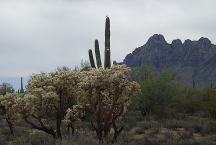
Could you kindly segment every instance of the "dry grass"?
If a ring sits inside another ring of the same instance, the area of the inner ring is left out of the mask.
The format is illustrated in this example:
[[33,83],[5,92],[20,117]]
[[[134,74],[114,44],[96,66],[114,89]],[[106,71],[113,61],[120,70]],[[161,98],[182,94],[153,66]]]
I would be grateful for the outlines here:
[[[117,145],[186,145],[216,145],[216,121],[208,118],[203,118],[191,116],[181,119],[175,119],[173,118],[169,119],[157,120],[153,118],[144,118],[138,117],[136,113],[129,113],[130,116],[125,117],[125,124],[126,128],[119,138]],[[10,136],[9,131],[6,125],[3,121],[0,121],[0,145],[98,145],[96,135],[93,131],[86,129],[77,130],[76,134],[74,136],[70,136],[63,132],[63,140],[61,141],[55,140],[50,136],[39,131],[25,128],[25,125],[16,127],[15,132],[16,136],[14,137]]]

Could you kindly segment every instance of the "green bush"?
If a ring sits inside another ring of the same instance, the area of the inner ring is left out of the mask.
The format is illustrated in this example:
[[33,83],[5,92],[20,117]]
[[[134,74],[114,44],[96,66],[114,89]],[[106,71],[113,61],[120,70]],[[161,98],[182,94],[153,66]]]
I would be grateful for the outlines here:
[[154,74],[154,73],[150,71],[150,69],[146,67],[142,67],[142,68],[138,70],[134,73],[132,78],[139,82],[141,86],[141,93],[135,103],[144,116],[146,115],[153,114],[159,117],[163,117],[167,115],[171,112],[171,109],[169,108],[172,103],[173,97],[176,96],[178,83],[178,79],[177,74],[166,71],[161,72],[163,73],[158,74]]
[[193,114],[201,110],[202,98],[202,97],[199,90],[195,88],[186,87],[184,88],[180,88],[179,87],[178,92],[173,101],[173,105],[176,111],[180,113]]
[[216,118],[216,106],[215,108],[216,100],[216,89],[214,88],[204,88],[202,92],[202,102],[201,107],[202,105],[202,110],[206,111],[210,116],[210,117],[215,118]]

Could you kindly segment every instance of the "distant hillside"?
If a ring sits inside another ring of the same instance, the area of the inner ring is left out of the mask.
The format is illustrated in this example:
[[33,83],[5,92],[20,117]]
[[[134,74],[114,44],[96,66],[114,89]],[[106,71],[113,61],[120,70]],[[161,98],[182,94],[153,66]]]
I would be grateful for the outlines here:
[[183,81],[190,83],[194,80],[197,84],[202,85],[209,85],[212,83],[216,85],[216,45],[212,44],[208,38],[201,38],[197,41],[185,40],[184,44],[180,39],[173,40],[171,44],[167,43],[163,35],[156,34],[149,38],[146,44],[142,46],[137,48],[131,53],[126,56],[123,63],[130,67],[135,68],[139,67],[142,65],[148,65],[152,67],[159,72],[164,68],[172,70],[177,71],[181,77]]

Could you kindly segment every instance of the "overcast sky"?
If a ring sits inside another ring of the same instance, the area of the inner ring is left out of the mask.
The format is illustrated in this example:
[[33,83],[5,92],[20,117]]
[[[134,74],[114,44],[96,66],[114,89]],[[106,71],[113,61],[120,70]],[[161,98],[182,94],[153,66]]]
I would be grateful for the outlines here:
[[4,81],[12,78],[27,77],[34,73],[53,70],[59,66],[65,66],[74,67],[80,64],[81,60],[88,60],[88,49],[93,48],[95,38],[99,39],[101,51],[103,55],[104,43],[104,25],[106,14],[111,18],[111,46],[112,60],[122,61],[126,55],[134,50],[135,48],[144,44],[150,36],[156,33],[163,34],[169,43],[174,39],[179,38],[183,41],[186,39],[196,40],[203,36],[209,38],[214,43],[216,43],[216,1],[214,0],[0,0],[0,80]]

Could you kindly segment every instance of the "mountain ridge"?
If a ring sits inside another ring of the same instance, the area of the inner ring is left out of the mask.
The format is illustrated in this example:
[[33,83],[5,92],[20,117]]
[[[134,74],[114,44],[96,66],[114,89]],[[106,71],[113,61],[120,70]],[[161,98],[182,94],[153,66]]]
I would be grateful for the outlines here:
[[183,42],[179,39],[175,39],[170,43],[168,43],[162,34],[155,34],[148,39],[148,41],[144,45],[137,48],[131,53],[126,56],[123,63],[132,68],[137,68],[143,65],[147,65],[152,67],[158,72],[166,68],[167,69],[176,71],[180,76],[184,82],[189,83],[194,80],[201,85],[205,85],[216,82],[216,76],[213,75],[216,74],[216,45],[211,42],[208,38],[202,37],[198,40],[193,40],[187,39]]

